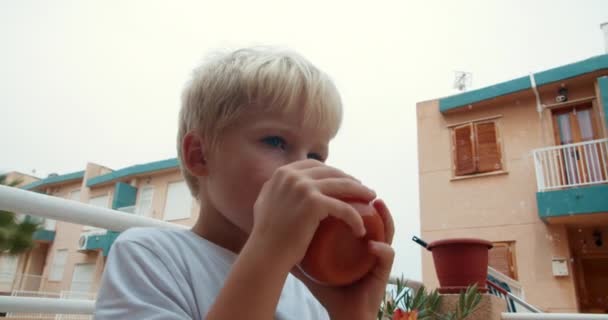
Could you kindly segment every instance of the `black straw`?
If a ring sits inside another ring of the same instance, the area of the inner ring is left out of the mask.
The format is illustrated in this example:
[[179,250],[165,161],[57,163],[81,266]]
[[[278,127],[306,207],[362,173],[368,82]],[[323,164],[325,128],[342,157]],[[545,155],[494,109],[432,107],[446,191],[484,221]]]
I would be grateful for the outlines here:
[[412,239],[414,242],[418,243],[418,244],[426,249],[428,249],[428,244],[426,242],[419,238],[415,236],[413,236]]

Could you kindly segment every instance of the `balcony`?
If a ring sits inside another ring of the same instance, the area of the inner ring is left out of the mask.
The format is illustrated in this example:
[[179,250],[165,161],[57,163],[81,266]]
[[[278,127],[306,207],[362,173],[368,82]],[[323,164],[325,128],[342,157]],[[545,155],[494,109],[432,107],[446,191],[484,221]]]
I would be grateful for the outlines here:
[[537,201],[539,216],[546,221],[561,221],[566,223],[571,220],[576,219],[580,220],[583,215],[590,219],[589,214],[608,212],[608,186],[608,138],[538,149],[533,152],[538,189]]
[[608,138],[595,140],[585,142],[552,147],[543,148],[534,150],[534,157],[538,189],[539,192],[606,183],[608,183]]

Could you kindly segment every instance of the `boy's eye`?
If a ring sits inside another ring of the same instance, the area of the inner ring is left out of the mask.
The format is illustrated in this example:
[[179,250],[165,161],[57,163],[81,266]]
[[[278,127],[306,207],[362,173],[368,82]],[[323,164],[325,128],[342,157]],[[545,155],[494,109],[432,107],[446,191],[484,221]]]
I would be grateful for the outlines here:
[[282,149],[285,149],[286,147],[286,143],[284,139],[280,137],[276,136],[271,136],[263,139],[262,138],[262,142],[263,142],[270,146],[275,147]]

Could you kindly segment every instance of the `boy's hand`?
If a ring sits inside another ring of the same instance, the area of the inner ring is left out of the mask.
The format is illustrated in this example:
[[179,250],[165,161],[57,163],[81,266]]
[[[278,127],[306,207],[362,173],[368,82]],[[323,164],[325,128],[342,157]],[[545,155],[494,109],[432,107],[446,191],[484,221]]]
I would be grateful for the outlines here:
[[392,241],[394,233],[394,224],[390,213],[383,200],[377,200],[372,203],[382,218],[385,226],[385,233],[388,244],[374,241],[370,241],[370,252],[377,256],[378,260],[376,267],[365,277],[352,285],[340,287],[327,287],[315,283],[305,276],[301,272],[298,268],[293,268],[292,273],[305,283],[314,296],[322,303],[327,310],[332,320],[337,320],[346,319],[350,320],[361,319],[369,320],[376,319],[378,310],[385,293],[394,257],[394,252],[390,245]]
[[362,201],[371,201],[376,197],[375,192],[363,185],[357,180],[341,171],[315,160],[305,160],[292,163],[277,169],[271,178],[263,185],[254,207],[254,222],[251,234],[248,241],[256,243],[255,247],[273,258],[272,263],[281,265],[288,271],[301,261],[321,220],[330,215],[342,220],[352,228],[355,235],[362,236],[365,232],[363,221],[359,213],[350,205],[338,199],[358,199]]

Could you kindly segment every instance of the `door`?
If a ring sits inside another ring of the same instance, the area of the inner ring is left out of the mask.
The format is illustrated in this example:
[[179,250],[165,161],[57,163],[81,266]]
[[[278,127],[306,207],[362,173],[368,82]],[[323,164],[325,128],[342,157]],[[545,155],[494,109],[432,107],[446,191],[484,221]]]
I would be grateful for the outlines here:
[[579,265],[581,269],[583,286],[584,292],[581,296],[580,302],[581,308],[581,312],[588,313],[608,313],[608,271],[608,256],[600,256],[598,257],[584,257],[580,259]]
[[584,142],[591,141],[597,138],[594,128],[592,107],[590,103],[587,104],[559,110],[553,112],[553,118],[555,139],[557,145],[562,145],[565,147],[560,150],[558,155],[561,174],[560,179],[562,185],[571,186],[598,182],[604,179],[602,155],[598,145],[592,144],[585,144]]

